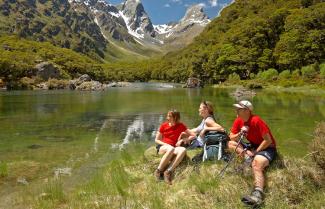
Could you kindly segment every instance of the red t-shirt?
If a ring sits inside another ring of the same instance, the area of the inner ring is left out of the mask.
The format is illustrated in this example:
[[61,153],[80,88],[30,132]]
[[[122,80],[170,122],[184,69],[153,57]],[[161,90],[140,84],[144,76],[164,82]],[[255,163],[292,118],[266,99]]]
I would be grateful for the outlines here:
[[171,126],[170,126],[168,122],[165,122],[160,126],[159,131],[162,135],[162,141],[173,146],[175,146],[177,142],[178,138],[182,132],[183,132],[188,129],[187,128],[183,123],[176,123],[175,125]]
[[268,133],[270,136],[272,140],[272,144],[269,146],[274,147],[276,147],[276,143],[274,138],[269,128],[265,122],[258,116],[254,115],[252,115],[247,122],[245,122],[239,117],[236,118],[231,129],[231,133],[235,134],[239,133],[241,129],[244,125],[249,127],[249,129],[246,137],[253,145],[258,146],[262,143],[263,139],[263,136]]

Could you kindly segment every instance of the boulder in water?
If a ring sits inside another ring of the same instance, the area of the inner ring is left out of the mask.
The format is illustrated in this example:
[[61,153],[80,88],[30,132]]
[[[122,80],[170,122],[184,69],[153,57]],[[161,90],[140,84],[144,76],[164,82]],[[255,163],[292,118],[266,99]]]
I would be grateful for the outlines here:
[[188,78],[188,79],[186,83],[183,87],[186,88],[199,88],[203,87],[203,84],[201,80],[197,78],[192,77]]

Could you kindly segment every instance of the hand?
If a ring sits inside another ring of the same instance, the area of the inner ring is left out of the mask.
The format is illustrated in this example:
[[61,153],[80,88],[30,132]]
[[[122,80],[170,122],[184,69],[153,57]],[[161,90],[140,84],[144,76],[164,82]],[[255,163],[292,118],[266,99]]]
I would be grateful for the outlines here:
[[199,135],[201,139],[204,139],[206,130],[204,128],[200,133]]
[[247,135],[249,128],[248,126],[243,126],[240,131],[241,134],[246,135]]
[[184,141],[181,139],[182,140],[178,140],[176,144],[176,148],[177,147],[181,146]]

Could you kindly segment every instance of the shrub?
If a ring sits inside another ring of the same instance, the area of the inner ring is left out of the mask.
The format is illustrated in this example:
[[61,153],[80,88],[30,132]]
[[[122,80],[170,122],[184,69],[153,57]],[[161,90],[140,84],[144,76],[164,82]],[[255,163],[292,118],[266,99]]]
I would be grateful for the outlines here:
[[241,81],[240,80],[240,76],[238,74],[234,73],[230,74],[228,77],[228,81],[233,82]]
[[273,80],[277,79],[278,75],[278,73],[276,69],[271,68],[265,71],[260,74],[260,78],[263,80]]
[[250,79],[253,79],[257,76],[253,73],[249,73],[251,74],[249,75]]
[[285,70],[283,71],[279,74],[279,78],[282,79],[286,79],[290,78],[291,74],[289,70]]
[[298,69],[294,70],[292,73],[292,77],[297,78],[299,78],[301,74],[300,70]]
[[319,66],[320,70],[320,77],[324,79],[325,79],[325,63],[324,63]]
[[48,85],[48,89],[52,90],[57,89],[64,89],[68,88],[69,82],[65,80],[49,79],[47,83]]
[[309,65],[304,67],[303,68],[302,66],[301,71],[303,78],[311,79],[315,77],[316,73],[316,71],[314,65]]

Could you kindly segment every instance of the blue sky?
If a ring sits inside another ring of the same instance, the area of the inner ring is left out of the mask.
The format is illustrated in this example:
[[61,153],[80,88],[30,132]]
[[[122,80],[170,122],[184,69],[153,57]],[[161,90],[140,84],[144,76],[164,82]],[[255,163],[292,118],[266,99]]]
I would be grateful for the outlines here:
[[[233,0],[141,0],[142,3],[146,11],[150,17],[153,24],[162,24],[167,23],[171,21],[177,21],[181,19],[185,14],[187,7],[194,4],[199,4],[199,3],[204,5],[204,11],[211,19],[218,15],[218,13],[221,9]],[[106,0],[110,3],[114,5],[119,4],[125,0]]]

